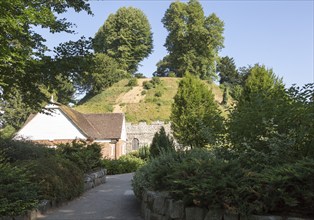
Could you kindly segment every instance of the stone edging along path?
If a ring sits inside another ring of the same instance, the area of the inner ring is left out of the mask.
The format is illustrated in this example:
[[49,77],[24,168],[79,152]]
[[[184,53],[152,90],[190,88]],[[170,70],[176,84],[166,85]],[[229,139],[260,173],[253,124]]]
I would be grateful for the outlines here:
[[[4,217],[0,216],[0,220],[36,220],[38,215],[39,216],[47,212],[48,210],[53,209],[59,207],[68,203],[69,201],[58,203],[55,201],[43,200],[39,205],[38,209],[30,211],[25,215],[23,216],[12,217],[8,217],[4,216]],[[84,192],[106,182],[107,169],[100,169],[100,170],[92,173],[86,174],[84,176]]]
[[313,218],[301,218],[297,217],[277,216],[264,216],[254,215],[242,217],[235,215],[224,213],[224,211],[210,210],[205,209],[196,207],[185,207],[182,200],[176,201],[170,198],[168,193],[162,192],[144,191],[143,196],[141,203],[141,211],[143,216],[145,220],[243,220],[306,220],[313,220]]

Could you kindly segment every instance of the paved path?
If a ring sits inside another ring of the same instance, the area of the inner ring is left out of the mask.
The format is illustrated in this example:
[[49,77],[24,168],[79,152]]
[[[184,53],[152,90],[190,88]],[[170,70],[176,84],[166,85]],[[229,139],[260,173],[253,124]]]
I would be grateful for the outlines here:
[[47,213],[46,215],[39,218],[39,219],[50,220],[60,220],[64,219],[87,220],[113,219],[118,220],[143,220],[140,216],[140,205],[136,199],[131,188],[131,181],[133,174],[124,174],[120,175],[107,176],[107,182],[86,192],[80,197],[59,208]]

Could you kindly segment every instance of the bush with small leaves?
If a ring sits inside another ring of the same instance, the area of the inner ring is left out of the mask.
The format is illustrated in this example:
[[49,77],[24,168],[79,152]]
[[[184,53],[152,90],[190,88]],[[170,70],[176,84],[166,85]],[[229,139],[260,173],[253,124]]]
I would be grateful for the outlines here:
[[132,87],[137,86],[138,85],[138,81],[136,77],[134,77],[130,79],[127,85],[127,86]]
[[25,214],[28,211],[33,209],[37,206],[39,198],[38,199],[37,187],[35,183],[31,181],[31,176],[29,172],[25,169],[17,167],[7,162],[3,153],[0,153],[0,216],[16,216]]
[[158,91],[155,93],[155,97],[161,97],[162,96],[162,92],[160,91]]
[[107,168],[107,173],[110,175],[128,173],[135,172],[136,170],[145,164],[145,161],[142,159],[129,154],[128,155],[124,155],[120,157],[120,158],[116,160],[108,159],[103,159],[102,163],[105,168],[106,170]]
[[69,143],[65,144],[60,144],[57,149],[57,151],[62,157],[67,159],[78,165],[77,166],[85,173],[87,173],[100,168],[102,167],[101,158],[102,158],[101,149],[100,145],[96,144],[97,143],[90,144],[80,141],[73,141],[70,145]]
[[147,90],[151,89],[155,86],[149,81],[144,81],[143,84],[143,88]]

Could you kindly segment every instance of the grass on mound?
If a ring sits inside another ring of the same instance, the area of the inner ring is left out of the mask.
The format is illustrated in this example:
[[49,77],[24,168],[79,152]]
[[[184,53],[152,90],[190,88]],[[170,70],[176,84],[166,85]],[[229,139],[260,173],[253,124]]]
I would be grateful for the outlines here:
[[112,87],[108,88],[101,93],[87,100],[82,104],[74,108],[76,110],[83,113],[101,113],[112,112],[113,110],[113,105],[115,105],[117,99],[120,95],[125,93],[132,89],[130,88],[132,87],[127,86],[129,80],[128,79],[124,79],[119,82],[114,84]]
[[[127,85],[130,80],[125,79],[113,85],[112,87],[108,88],[101,93],[84,101],[85,102],[74,108],[78,111],[85,113],[101,113],[112,112],[115,105],[120,105],[125,113],[127,122],[137,123],[141,121],[145,121],[148,123],[159,120],[162,121],[169,121],[171,113],[171,108],[174,101],[173,99],[177,91],[181,78],[160,77],[161,83],[152,88],[147,90],[145,88],[142,93],[143,99],[138,103],[118,103],[118,98],[132,89],[133,88]],[[217,103],[220,104],[223,96],[223,91],[215,84],[208,84],[208,86],[214,93]],[[223,117],[227,117],[227,112],[224,106],[220,105]]]
[[145,121],[149,123],[153,121],[158,121],[156,120],[165,121],[169,121],[173,99],[177,91],[178,85],[180,78],[161,78],[161,84],[156,85],[155,87],[148,90],[145,90],[146,92],[145,98],[139,103],[126,104],[126,121],[137,123],[135,122]]

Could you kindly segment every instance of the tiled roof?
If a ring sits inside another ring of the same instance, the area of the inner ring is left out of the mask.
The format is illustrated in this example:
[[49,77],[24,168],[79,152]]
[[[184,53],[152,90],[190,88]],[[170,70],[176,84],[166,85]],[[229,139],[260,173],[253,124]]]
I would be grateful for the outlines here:
[[114,113],[92,114],[84,114],[77,111],[64,105],[57,103],[52,103],[55,107],[60,109],[69,120],[83,133],[89,138],[96,140],[121,139],[121,135],[124,117],[124,113]]

